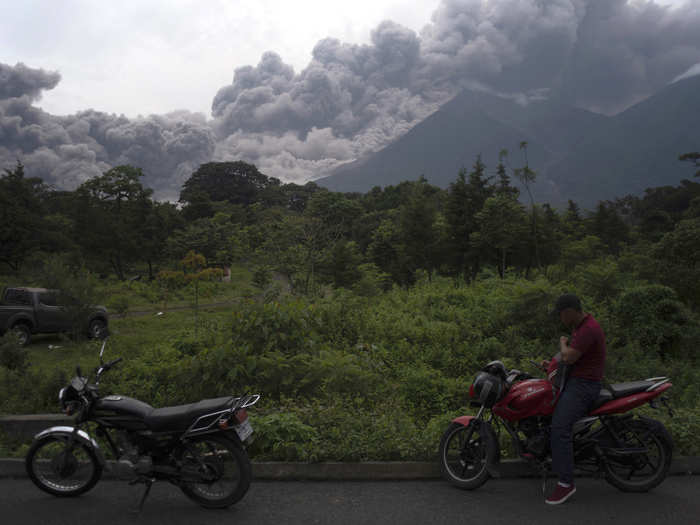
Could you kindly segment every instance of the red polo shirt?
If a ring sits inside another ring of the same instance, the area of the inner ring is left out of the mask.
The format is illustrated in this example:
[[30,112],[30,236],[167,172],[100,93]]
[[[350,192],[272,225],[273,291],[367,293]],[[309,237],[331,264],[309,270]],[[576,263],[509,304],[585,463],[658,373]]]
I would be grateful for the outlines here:
[[581,353],[580,357],[574,364],[570,373],[570,377],[577,377],[594,381],[601,381],[603,377],[606,354],[605,336],[602,329],[597,321],[590,314],[586,314],[582,322],[574,329],[568,345]]

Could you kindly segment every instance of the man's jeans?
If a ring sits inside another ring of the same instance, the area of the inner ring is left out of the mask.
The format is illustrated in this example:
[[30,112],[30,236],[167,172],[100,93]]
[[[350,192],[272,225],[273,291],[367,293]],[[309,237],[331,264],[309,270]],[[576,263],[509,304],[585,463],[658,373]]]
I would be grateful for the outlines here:
[[573,483],[574,458],[573,454],[572,431],[574,423],[586,415],[599,395],[601,388],[601,383],[571,376],[566,382],[565,387],[556,405],[552,420],[551,436],[552,466],[553,471],[558,475],[561,482],[569,484]]

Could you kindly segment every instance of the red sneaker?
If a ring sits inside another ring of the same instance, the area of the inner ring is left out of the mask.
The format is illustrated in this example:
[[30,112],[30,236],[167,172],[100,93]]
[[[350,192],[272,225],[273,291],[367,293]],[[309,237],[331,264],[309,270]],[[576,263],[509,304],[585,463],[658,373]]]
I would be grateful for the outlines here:
[[566,487],[563,486],[559,482],[552,493],[545,501],[545,503],[551,505],[555,505],[563,503],[576,492],[575,485],[571,484],[570,486]]

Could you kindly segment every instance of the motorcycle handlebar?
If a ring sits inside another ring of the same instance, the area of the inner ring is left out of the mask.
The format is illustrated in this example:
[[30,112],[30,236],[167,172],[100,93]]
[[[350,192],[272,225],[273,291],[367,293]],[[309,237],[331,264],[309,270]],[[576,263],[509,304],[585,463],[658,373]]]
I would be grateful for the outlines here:
[[531,364],[536,368],[543,371],[546,371],[546,369],[543,365],[542,363],[539,363],[531,359],[529,359],[530,364]]
[[104,368],[110,368],[115,365],[122,361],[124,359],[121,357],[118,358],[104,365]]

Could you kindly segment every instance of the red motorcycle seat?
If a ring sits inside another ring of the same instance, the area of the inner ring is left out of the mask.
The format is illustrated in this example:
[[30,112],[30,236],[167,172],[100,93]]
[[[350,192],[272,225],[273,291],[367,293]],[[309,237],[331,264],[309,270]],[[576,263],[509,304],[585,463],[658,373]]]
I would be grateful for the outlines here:
[[609,385],[609,389],[615,399],[622,397],[645,391],[650,387],[656,383],[653,381],[635,381],[633,382],[629,382],[613,384]]

